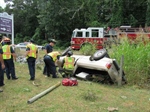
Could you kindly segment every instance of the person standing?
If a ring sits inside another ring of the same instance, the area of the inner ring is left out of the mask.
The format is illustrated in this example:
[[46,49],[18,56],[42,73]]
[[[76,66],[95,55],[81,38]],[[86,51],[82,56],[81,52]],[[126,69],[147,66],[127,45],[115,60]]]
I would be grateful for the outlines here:
[[32,38],[29,42],[31,43],[27,44],[26,49],[26,57],[28,65],[29,72],[30,76],[30,80],[35,80],[35,63],[38,56],[38,49],[36,45],[35,46],[34,41]]
[[[9,38],[5,38],[4,41],[4,46],[2,46],[3,56],[3,58],[5,66],[7,79],[10,80],[12,77],[12,80],[15,80],[19,78],[17,77],[16,76],[15,71],[15,67],[13,59],[14,60],[16,61],[16,56],[15,52],[10,44],[11,44],[11,43]],[[11,73],[11,77],[10,75]]]
[[55,64],[59,58],[60,54],[60,53],[56,51],[52,51],[54,52],[48,53],[48,54],[44,56],[44,60],[47,70],[47,75],[49,78],[51,73],[52,74],[52,78],[58,78],[58,76],[56,74],[56,65]]
[[[45,48],[45,55],[46,55],[51,52],[53,51],[53,47],[56,43],[56,40],[54,39],[52,39],[48,42],[50,43],[46,45]],[[47,73],[46,74],[47,68],[46,70],[46,65],[45,65],[43,70],[43,74],[46,75]]]
[[[4,74],[3,70],[5,67],[2,55],[3,54],[2,51],[2,44],[0,43],[0,87],[4,86],[5,85],[4,82]],[[0,42],[2,41],[2,35],[0,35]],[[2,88],[1,90],[0,88],[0,92],[3,92]]]

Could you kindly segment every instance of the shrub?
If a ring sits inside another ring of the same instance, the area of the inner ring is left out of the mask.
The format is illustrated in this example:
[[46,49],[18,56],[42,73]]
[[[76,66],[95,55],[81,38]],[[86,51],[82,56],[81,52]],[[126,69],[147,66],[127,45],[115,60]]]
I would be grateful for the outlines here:
[[138,42],[138,44],[129,44],[127,39],[124,39],[124,41],[122,41],[121,45],[116,47],[114,46],[112,50],[112,53],[110,54],[112,58],[117,58],[115,59],[120,60],[121,55],[124,55],[124,71],[125,71],[128,82],[128,84],[134,85],[135,84],[141,86],[145,85],[146,84],[148,86],[148,79],[150,77],[149,73],[150,75],[150,43],[147,43],[146,45],[142,42]]
[[96,49],[95,44],[91,45],[92,44],[87,44],[83,45],[79,51],[82,53],[80,54],[87,55],[91,55],[96,52]]

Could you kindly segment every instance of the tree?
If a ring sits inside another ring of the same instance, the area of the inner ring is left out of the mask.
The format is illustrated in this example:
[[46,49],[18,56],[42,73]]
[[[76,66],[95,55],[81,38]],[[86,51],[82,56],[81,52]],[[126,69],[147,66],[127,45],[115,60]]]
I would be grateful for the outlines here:
[[147,0],[147,5],[146,18],[146,25],[148,25],[149,27],[150,23],[150,0]]
[[15,30],[15,35],[19,36],[20,34],[23,42],[23,37],[31,37],[40,41],[36,41],[39,42],[37,43],[44,44],[44,40],[48,40],[50,38],[54,38],[60,41],[60,46],[64,45],[64,43],[68,43],[65,45],[69,45],[71,38],[72,32],[75,28],[79,28],[96,27],[102,27],[110,25],[113,27],[117,27],[123,25],[130,25],[135,27],[139,27],[141,24],[142,28],[145,24],[150,25],[149,18],[150,13],[149,15],[150,10],[149,5],[150,1],[148,0],[12,0],[4,0],[7,4],[5,11],[9,13],[9,14],[13,13],[14,14]]
[[[33,34],[34,36],[35,31],[38,26],[38,21],[36,17],[38,14],[37,5],[37,1],[35,0],[21,0],[23,1],[18,0],[10,1],[14,4],[9,4],[10,0],[4,0],[8,3],[6,7],[6,11],[10,13],[13,13],[14,15],[14,20],[15,34],[16,34],[20,33],[19,34],[23,35],[23,37],[27,36],[31,38],[32,38]],[[23,42],[23,39],[22,40]]]

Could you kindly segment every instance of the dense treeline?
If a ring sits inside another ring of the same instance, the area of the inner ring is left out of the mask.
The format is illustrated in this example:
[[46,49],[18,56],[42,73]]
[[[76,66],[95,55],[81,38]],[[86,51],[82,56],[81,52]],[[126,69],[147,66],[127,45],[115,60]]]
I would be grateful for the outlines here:
[[12,0],[6,0],[4,1],[8,4],[7,5],[5,9],[0,8],[0,12],[4,11],[10,14],[14,14],[15,36],[15,43],[28,40],[29,38],[33,38],[37,40],[37,44],[44,44],[48,38],[54,38],[59,41],[59,46],[64,46],[64,47],[69,45],[70,40],[73,29],[78,28],[84,28],[92,26],[102,27],[113,26],[111,27],[116,27],[122,25],[130,25],[134,27],[137,27],[142,26],[142,27],[150,25],[150,1],[148,0]]

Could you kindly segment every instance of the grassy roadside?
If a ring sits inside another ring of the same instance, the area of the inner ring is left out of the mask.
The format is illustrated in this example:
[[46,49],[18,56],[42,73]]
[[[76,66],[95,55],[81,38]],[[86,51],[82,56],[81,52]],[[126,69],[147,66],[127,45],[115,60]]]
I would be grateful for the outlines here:
[[[39,99],[31,104],[27,104],[27,101],[34,96],[38,94],[57,83],[62,81],[62,77],[55,79],[45,77],[42,73],[42,69],[38,69],[40,68],[37,66],[43,67],[43,65],[37,65],[36,74],[36,78],[35,82],[41,85],[37,86],[34,86],[32,82],[33,81],[29,81],[29,76],[28,71],[27,64],[21,64],[16,62],[15,65],[16,69],[16,73],[19,78],[18,80],[7,80],[5,75],[5,85],[3,88],[4,92],[0,93],[0,112],[67,112],[84,112],[82,111],[89,112],[106,112],[109,110],[106,108],[111,107],[118,108],[119,112],[150,112],[150,107],[149,109],[150,101],[150,92],[149,90],[141,89],[136,86],[130,86],[126,85],[121,87],[119,87],[116,85],[105,85],[97,83],[85,81],[77,80],[79,81],[79,85],[74,87],[68,87],[62,86],[62,85],[58,87],[51,92]],[[42,58],[43,51],[41,51],[39,57],[40,58]]]
[[[122,55],[124,56],[124,70],[126,74],[126,77],[128,81],[129,86],[130,85],[136,85],[142,88],[146,88],[149,89],[150,87],[150,50],[150,44],[149,39],[146,44],[142,41],[139,41],[135,40],[131,42],[134,42],[129,44],[129,40],[127,40],[127,37],[124,37],[122,40],[121,45],[117,46],[113,46],[113,49],[111,51],[111,57],[119,61]],[[139,38],[141,38],[140,36]]]

